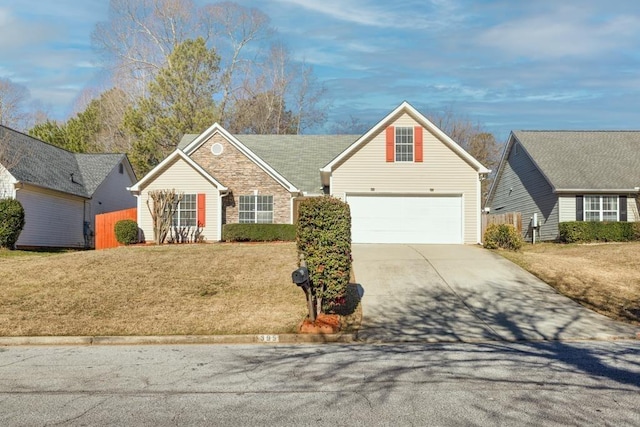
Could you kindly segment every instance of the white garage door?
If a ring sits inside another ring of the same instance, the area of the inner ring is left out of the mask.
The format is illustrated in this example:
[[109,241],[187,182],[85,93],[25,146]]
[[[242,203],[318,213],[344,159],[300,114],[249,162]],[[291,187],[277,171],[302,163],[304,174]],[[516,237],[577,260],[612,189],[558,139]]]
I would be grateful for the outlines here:
[[444,197],[415,196],[348,196],[347,201],[350,206],[352,219],[352,243],[418,243],[457,244],[462,243],[462,196]]

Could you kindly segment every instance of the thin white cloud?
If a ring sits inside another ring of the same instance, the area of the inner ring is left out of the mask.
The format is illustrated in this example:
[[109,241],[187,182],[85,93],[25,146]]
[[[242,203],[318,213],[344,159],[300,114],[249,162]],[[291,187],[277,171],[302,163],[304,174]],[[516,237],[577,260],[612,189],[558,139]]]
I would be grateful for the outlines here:
[[13,19],[11,15],[10,10],[6,8],[0,8],[0,27],[9,25]]
[[87,61],[85,60],[81,60],[75,64],[76,67],[81,68],[98,68],[99,66],[94,62]]
[[297,6],[315,12],[349,23],[374,27],[404,29],[439,27],[452,24],[443,15],[450,19],[454,17],[452,3],[445,0],[437,0],[412,2],[401,9],[395,3],[392,8],[388,2],[374,2],[363,0],[278,0],[279,2]]
[[478,37],[479,43],[487,47],[496,48],[513,56],[536,59],[555,59],[565,57],[594,57],[612,50],[618,51],[625,46],[633,46],[638,35],[640,20],[634,16],[619,15],[608,19],[601,19],[575,7],[561,7],[556,10],[533,16],[509,21],[490,28]]

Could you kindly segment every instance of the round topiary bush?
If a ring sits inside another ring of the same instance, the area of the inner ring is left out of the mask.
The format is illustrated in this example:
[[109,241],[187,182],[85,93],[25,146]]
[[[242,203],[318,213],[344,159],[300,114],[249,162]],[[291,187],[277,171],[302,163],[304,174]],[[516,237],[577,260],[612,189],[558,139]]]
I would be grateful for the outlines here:
[[5,248],[13,249],[25,224],[25,215],[23,207],[19,201],[14,199],[2,199],[0,202],[0,247]]
[[136,221],[130,220],[121,220],[116,223],[114,229],[116,238],[119,243],[126,245],[137,243],[138,239],[138,225]]
[[510,224],[490,224],[487,228],[484,235],[484,247],[490,249],[495,249],[499,248],[517,251],[523,246],[523,238],[514,226]]

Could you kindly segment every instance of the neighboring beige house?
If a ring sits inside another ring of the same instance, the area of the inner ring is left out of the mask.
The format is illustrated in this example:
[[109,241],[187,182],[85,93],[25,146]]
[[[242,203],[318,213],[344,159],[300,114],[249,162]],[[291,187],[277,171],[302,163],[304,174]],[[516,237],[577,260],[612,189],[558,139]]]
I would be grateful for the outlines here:
[[153,239],[152,223],[147,206],[148,192],[153,189],[174,189],[186,195],[178,207],[176,222],[185,227],[200,227],[207,241],[220,241],[222,225],[229,223],[292,223],[295,216],[294,207],[296,198],[329,194],[344,200],[350,205],[352,217],[352,242],[357,243],[480,243],[480,183],[490,171],[483,166],[409,104],[404,102],[363,135],[232,135],[216,123],[200,135],[185,135],[176,150],[130,189],[138,198],[138,222],[147,240]]
[[533,217],[537,218],[536,240],[555,240],[559,238],[559,223],[571,221],[639,221],[638,198],[640,186],[640,131],[513,131],[510,135],[486,203],[492,213],[519,211],[522,215],[522,228],[525,239],[531,242],[533,238]]
[[0,125],[0,198],[14,198],[21,202],[25,211],[25,226],[15,246],[24,247],[89,248],[93,247],[94,218],[97,214],[135,207],[136,200],[126,189],[137,180],[130,164],[125,154],[84,154],[72,153],[6,127]]

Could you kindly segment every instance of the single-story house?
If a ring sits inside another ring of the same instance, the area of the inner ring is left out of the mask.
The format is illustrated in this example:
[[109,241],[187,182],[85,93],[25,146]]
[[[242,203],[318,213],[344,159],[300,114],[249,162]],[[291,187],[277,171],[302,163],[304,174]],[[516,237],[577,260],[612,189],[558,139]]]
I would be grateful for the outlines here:
[[186,135],[174,151],[130,189],[138,198],[138,222],[147,240],[153,239],[152,220],[147,206],[148,192],[155,189],[174,189],[186,195],[179,205],[174,222],[181,226],[200,227],[207,241],[220,241],[222,224],[237,223],[294,223],[296,199],[327,194],[340,198],[350,204],[352,219],[352,242],[357,243],[478,243],[480,239],[480,183],[490,171],[481,164],[409,104],[404,102],[363,135],[232,135],[216,123],[200,135]]
[[497,170],[495,180],[489,192],[486,205],[491,213],[518,212],[522,213],[523,233],[528,242],[532,240],[532,229],[534,214],[538,222],[537,240],[555,240],[559,238],[558,223],[572,221],[636,221],[640,219],[638,212],[638,194],[640,190],[640,131],[512,131]]
[[25,226],[15,246],[23,247],[89,248],[93,246],[94,215],[98,214],[135,207],[136,200],[127,189],[137,180],[126,154],[82,154],[70,152],[4,126],[0,126],[0,198],[14,198],[21,202],[25,211]]

